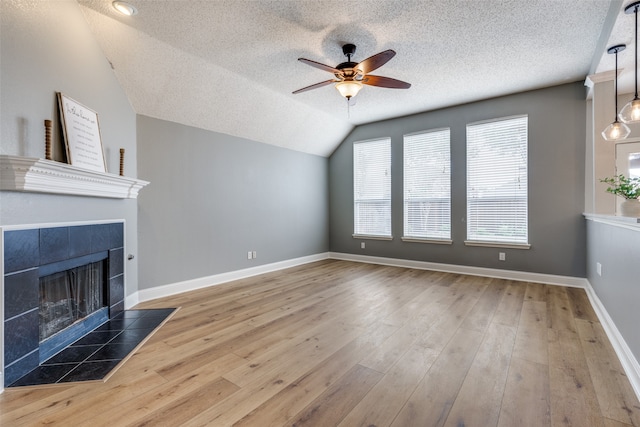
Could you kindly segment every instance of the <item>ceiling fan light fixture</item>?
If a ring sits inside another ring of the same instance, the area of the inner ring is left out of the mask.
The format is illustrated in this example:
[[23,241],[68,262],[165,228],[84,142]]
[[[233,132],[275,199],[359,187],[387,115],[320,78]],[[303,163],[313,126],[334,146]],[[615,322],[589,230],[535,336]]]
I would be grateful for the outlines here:
[[638,95],[638,10],[640,7],[640,1],[636,1],[625,7],[625,14],[635,14],[635,43],[634,47],[635,51],[635,95],[632,101],[627,103],[620,112],[618,116],[623,123],[635,123],[640,122],[640,99]]
[[336,83],[335,87],[342,96],[349,100],[350,99],[358,94],[362,87],[362,83],[358,81],[354,80],[344,80]]
[[610,47],[607,51],[608,54],[615,54],[615,89],[614,93],[615,107],[614,114],[615,112],[614,120],[602,133],[602,137],[607,141],[615,141],[627,138],[630,133],[630,129],[626,124],[619,122],[617,113],[618,109],[617,96],[618,89],[617,88],[618,62],[617,57],[618,53],[622,51],[626,48],[626,44],[620,44]]
[[137,14],[137,10],[134,6],[129,3],[125,1],[117,0],[118,1],[113,1],[112,4],[113,8],[120,13],[127,16],[132,16],[136,14]]

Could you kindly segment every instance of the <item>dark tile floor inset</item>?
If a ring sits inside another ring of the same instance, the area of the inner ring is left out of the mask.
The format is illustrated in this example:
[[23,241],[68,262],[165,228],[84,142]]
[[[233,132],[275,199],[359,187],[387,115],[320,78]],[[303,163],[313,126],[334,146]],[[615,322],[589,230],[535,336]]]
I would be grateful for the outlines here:
[[20,379],[14,382],[10,387],[33,385],[40,385],[80,381],[101,380],[107,375],[144,340],[175,311],[175,308],[159,309],[129,310],[120,313],[91,332],[65,348]]

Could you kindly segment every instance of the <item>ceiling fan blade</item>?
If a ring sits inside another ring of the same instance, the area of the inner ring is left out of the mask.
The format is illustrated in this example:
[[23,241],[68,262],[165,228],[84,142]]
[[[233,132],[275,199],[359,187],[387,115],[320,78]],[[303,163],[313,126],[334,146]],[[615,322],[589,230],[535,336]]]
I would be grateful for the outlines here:
[[304,58],[298,58],[298,60],[306,64],[319,69],[333,73],[341,73],[341,71],[333,67],[314,61]]
[[367,75],[362,79],[362,83],[368,85],[388,88],[401,89],[407,89],[411,87],[410,83],[387,77],[371,75]]
[[374,55],[362,61],[354,68],[360,71],[365,74],[367,74],[372,71],[380,67],[386,63],[395,56],[396,52],[390,49]]
[[322,87],[338,81],[331,79],[333,80],[329,80],[311,85],[297,90],[291,93],[296,94],[307,91]]

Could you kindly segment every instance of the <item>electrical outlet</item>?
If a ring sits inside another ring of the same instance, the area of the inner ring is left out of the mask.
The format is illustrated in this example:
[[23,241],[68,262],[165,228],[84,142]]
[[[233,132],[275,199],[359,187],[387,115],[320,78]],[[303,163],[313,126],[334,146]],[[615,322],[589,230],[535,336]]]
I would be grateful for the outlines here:
[[501,261],[505,261],[506,259],[506,254],[503,252],[499,252],[499,260]]
[[361,249],[365,249],[365,242],[361,242]]
[[252,259],[252,251],[248,251],[247,255],[247,259],[250,260]]
[[601,263],[597,262],[596,265],[596,271],[599,276],[602,276],[602,267]]
[[253,251],[252,254],[253,259],[256,259],[257,257],[257,252],[255,251]]

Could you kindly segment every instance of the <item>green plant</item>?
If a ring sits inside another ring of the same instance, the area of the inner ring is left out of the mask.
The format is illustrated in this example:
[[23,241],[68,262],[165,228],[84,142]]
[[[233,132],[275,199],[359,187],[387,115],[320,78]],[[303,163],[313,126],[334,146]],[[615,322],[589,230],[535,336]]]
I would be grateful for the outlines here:
[[606,183],[610,185],[606,190],[608,192],[625,198],[626,199],[638,199],[640,196],[640,178],[636,177],[632,178],[628,178],[623,175],[619,175],[614,177],[608,177],[600,180],[600,182]]

